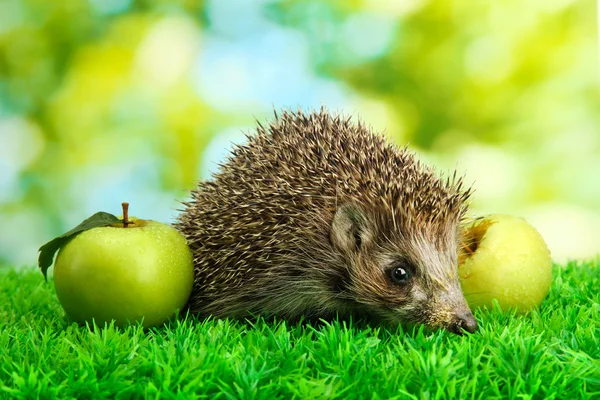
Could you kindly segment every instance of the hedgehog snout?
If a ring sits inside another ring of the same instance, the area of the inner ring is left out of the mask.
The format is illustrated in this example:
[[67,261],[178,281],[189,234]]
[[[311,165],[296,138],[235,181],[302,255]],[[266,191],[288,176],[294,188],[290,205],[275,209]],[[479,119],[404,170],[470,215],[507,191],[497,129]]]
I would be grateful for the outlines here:
[[447,330],[458,335],[462,335],[465,331],[469,333],[474,333],[478,327],[477,322],[473,315],[470,311],[463,311],[455,313],[455,317],[451,323],[447,328]]
[[451,282],[444,288],[433,294],[433,297],[437,297],[437,300],[431,303],[432,309],[432,316],[431,320],[434,321],[438,328],[443,328],[455,334],[462,335],[465,331],[469,333],[474,333],[478,327],[477,322],[467,303],[459,283],[457,276],[455,282]]

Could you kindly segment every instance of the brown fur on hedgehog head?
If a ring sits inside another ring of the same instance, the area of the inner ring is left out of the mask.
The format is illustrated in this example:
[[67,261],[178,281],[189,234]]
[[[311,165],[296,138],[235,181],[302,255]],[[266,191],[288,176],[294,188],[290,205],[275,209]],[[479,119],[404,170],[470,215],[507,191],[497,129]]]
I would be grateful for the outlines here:
[[477,326],[461,291],[457,272],[458,226],[466,211],[469,190],[463,190],[461,178],[441,179],[415,159],[411,152],[396,147],[363,125],[323,110],[309,114],[285,112],[266,128],[259,125],[257,133],[248,137],[248,143],[237,147],[212,180],[201,183],[186,206],[176,227],[187,237],[195,257],[196,278],[190,306],[193,311],[206,315],[242,317],[249,314],[265,313],[294,318],[303,315],[325,317],[336,314],[363,314],[397,323],[422,323],[432,328],[445,328],[453,332],[474,331]]
[[472,331],[476,328],[475,321],[465,301],[459,282],[456,267],[458,234],[454,225],[445,221],[438,221],[446,226],[436,225],[435,221],[422,225],[425,229],[415,229],[414,222],[410,223],[395,211],[381,209],[382,205],[360,205],[349,201],[337,209],[332,221],[330,241],[342,257],[347,268],[340,268],[347,275],[336,277],[341,280],[335,284],[342,289],[340,297],[344,297],[358,309],[391,322],[424,324],[432,328],[445,328],[459,334],[462,328]]

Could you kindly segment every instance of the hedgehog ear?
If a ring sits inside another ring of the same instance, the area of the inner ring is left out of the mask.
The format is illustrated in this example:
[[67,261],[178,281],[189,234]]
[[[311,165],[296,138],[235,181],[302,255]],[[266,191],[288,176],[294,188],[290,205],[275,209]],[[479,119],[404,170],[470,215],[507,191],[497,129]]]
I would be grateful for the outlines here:
[[372,237],[372,233],[371,224],[366,214],[361,207],[355,204],[343,204],[336,212],[333,219],[330,235],[330,240],[333,246],[344,253],[355,252],[361,249]]

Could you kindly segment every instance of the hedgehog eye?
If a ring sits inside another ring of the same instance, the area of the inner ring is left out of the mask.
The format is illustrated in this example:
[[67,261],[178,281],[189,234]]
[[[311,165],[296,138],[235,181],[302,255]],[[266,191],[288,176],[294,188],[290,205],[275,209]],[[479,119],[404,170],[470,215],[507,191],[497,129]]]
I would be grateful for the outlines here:
[[405,283],[409,280],[410,276],[410,274],[406,268],[402,267],[395,267],[390,270],[390,276],[393,282],[400,284],[404,284]]

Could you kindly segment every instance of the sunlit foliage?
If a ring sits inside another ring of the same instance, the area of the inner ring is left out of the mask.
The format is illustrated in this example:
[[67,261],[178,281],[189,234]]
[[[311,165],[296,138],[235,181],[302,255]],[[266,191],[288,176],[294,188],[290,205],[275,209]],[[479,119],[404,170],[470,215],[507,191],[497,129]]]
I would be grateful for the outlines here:
[[482,2],[432,0],[266,1],[69,0],[65,1],[1,0],[0,9],[0,260],[32,264],[39,245],[97,210],[117,212],[121,200],[131,201],[133,214],[165,221],[173,220],[180,201],[197,180],[208,177],[233,141],[240,142],[255,119],[269,118],[272,108],[321,106],[357,115],[401,145],[408,142],[427,160],[445,170],[456,167],[475,185],[474,212],[509,212],[525,216],[540,229],[557,258],[590,256],[600,251],[600,101],[595,2],[556,0]]

